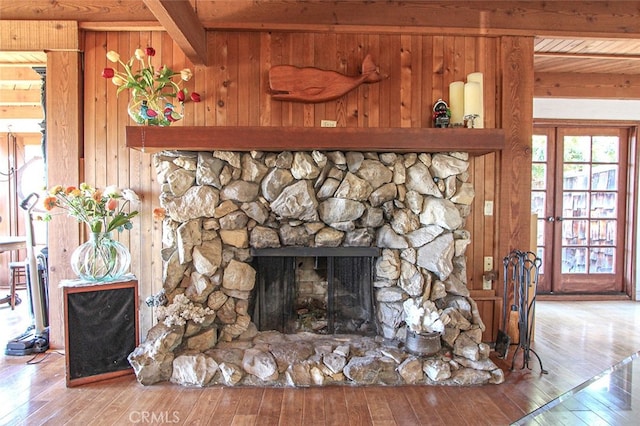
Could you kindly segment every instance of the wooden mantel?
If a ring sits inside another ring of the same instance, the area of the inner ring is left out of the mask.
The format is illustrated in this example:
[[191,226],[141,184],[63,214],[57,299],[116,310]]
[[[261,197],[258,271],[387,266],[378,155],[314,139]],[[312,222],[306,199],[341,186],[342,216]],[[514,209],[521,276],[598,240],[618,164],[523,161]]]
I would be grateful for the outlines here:
[[150,153],[166,150],[209,151],[219,150],[236,151],[264,151],[268,152],[291,151],[334,150],[351,151],[400,152],[436,152],[459,151],[467,152],[471,155],[481,155],[502,150],[505,145],[505,135],[503,129],[429,128],[354,128],[344,127],[332,128],[306,127],[186,126],[163,127],[151,126],[126,126],[126,143],[127,147]]

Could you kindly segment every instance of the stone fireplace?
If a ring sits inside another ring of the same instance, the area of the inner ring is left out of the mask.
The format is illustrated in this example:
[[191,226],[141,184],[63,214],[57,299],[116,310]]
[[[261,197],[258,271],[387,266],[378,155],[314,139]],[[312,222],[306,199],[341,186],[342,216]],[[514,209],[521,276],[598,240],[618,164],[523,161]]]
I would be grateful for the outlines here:
[[[145,385],[167,380],[186,385],[220,385],[301,386],[332,384],[366,385],[502,383],[504,374],[489,358],[490,347],[481,341],[484,325],[466,286],[466,248],[471,239],[463,227],[475,193],[468,179],[468,154],[457,152],[430,153],[324,152],[235,152],[231,151],[189,152],[165,151],[154,155],[163,209],[163,292],[155,297],[159,322],[129,358],[139,381]],[[407,335],[438,334],[442,350],[429,354],[406,350]]]

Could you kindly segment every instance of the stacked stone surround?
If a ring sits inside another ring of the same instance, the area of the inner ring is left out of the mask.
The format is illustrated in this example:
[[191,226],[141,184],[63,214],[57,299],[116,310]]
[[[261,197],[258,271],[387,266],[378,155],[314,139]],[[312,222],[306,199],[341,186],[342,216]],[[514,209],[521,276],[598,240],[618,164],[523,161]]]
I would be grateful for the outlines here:
[[[470,241],[468,231],[462,229],[475,193],[468,179],[468,154],[456,152],[445,153],[287,152],[163,152],[153,156],[161,189],[160,203],[167,213],[163,223],[163,290],[170,306],[177,294],[184,294],[197,309],[209,308],[201,322],[187,320],[185,325],[160,322],[150,330],[145,341],[128,357],[141,384],[169,380],[186,385],[248,385],[301,386],[331,384],[397,384],[410,383],[469,384],[501,383],[503,372],[489,360],[490,347],[480,341],[485,327],[467,288],[465,251]],[[376,339],[357,336],[284,335],[267,331],[259,332],[251,320],[249,306],[257,275],[251,264],[251,248],[272,248],[289,246],[322,247],[377,247],[383,250],[375,265],[375,305],[378,333]],[[416,333],[441,332],[442,351],[428,356],[412,354],[403,348],[408,328]]]

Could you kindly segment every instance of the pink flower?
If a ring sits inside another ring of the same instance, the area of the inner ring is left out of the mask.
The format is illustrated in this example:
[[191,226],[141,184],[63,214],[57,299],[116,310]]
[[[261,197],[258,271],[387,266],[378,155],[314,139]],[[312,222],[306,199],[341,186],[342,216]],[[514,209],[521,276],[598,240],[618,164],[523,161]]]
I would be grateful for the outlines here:
[[183,90],[182,90],[177,93],[177,98],[179,102],[184,102],[185,100],[185,94]]
[[196,92],[192,92],[190,96],[191,100],[194,102],[200,102],[201,100],[201,99],[200,95]]
[[107,68],[109,67],[105,68],[104,68],[102,72],[102,77],[108,79],[114,77],[115,73],[113,68]]
[[108,201],[106,206],[108,210],[113,211],[115,210],[118,204],[118,203],[117,199],[114,198],[110,198]]

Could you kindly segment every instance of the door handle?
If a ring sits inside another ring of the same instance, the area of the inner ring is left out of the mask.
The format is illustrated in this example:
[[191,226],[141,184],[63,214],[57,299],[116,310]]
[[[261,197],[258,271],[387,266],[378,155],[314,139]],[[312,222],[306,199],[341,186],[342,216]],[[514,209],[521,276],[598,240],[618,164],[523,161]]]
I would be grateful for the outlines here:
[[554,222],[555,220],[556,219],[552,216],[549,216],[545,219],[549,222]]
[[560,222],[564,220],[564,218],[559,216],[557,218],[556,216],[556,221],[559,221]]

